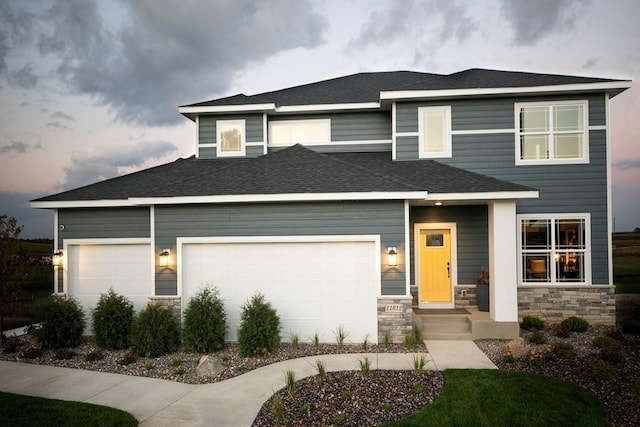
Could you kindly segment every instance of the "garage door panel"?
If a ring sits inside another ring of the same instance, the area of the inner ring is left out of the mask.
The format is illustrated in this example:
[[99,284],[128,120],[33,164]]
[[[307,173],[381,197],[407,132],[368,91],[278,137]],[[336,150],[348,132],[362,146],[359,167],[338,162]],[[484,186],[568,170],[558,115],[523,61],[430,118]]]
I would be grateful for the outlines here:
[[67,291],[69,295],[79,300],[84,310],[87,321],[87,334],[91,329],[91,309],[95,308],[101,294],[106,293],[112,287],[117,294],[126,296],[134,305],[134,309],[138,312],[146,306],[149,296],[153,294],[151,267],[151,253],[149,245],[143,244],[131,244],[123,245],[111,244],[109,245],[71,245],[68,250],[69,254],[67,285]]
[[[316,332],[326,341],[334,341],[333,331],[341,324],[350,332],[349,341],[360,342],[367,333],[371,341],[377,337],[377,299],[379,280],[375,266],[375,246],[373,242],[350,241],[346,242],[304,242],[185,244],[181,247],[183,252],[182,282],[183,308],[205,281],[218,287],[227,311],[228,329],[227,340],[236,341],[240,317],[240,308],[253,293],[261,291],[277,311],[281,319],[283,340],[287,340],[291,331],[299,335],[302,340],[309,340]],[[204,259],[215,260],[209,263],[200,261]]]

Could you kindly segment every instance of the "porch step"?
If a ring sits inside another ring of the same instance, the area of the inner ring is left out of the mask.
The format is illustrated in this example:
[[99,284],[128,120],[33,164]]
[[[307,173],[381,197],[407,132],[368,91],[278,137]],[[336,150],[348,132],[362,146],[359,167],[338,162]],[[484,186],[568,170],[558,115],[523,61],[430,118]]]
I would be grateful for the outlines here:
[[422,325],[422,334],[424,339],[435,340],[472,340],[472,326],[470,321],[466,315],[458,315],[452,314],[450,315],[421,315]]

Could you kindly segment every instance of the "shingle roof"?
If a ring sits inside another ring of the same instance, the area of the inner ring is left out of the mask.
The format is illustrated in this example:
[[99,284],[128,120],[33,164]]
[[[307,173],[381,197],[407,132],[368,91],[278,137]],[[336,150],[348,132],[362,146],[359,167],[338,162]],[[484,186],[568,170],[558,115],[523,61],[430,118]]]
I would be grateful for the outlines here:
[[389,153],[361,153],[321,154],[298,144],[257,158],[217,159],[180,159],[171,163],[53,195],[33,200],[37,202],[113,200],[125,200],[129,198],[231,195],[270,194],[403,192],[426,191],[433,193],[462,193],[527,191],[531,188],[446,165],[430,160],[399,162],[391,160]]
[[620,80],[508,71],[491,70],[475,68],[447,75],[407,71],[373,72],[360,73],[269,92],[248,96],[243,94],[182,106],[186,107],[223,106],[273,103],[277,106],[311,105],[378,102],[381,91],[465,89],[480,88],[516,88],[573,84],[620,82]]

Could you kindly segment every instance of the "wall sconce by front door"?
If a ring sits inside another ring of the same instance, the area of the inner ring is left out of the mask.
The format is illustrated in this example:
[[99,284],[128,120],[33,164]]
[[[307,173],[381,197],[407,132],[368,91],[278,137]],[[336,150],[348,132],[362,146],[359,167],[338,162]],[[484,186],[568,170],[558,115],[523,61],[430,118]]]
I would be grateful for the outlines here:
[[52,258],[52,265],[58,267],[63,265],[63,258],[64,254],[63,251],[58,249],[53,253]]
[[165,267],[169,266],[170,258],[170,249],[163,249],[161,253],[159,255],[159,264],[161,267]]
[[388,247],[388,265],[393,267],[397,266],[397,252],[396,247]]

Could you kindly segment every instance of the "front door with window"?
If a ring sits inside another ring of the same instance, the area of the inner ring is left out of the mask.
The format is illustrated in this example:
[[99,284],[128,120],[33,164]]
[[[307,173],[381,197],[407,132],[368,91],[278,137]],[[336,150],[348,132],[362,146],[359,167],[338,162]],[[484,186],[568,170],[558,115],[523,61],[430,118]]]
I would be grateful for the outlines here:
[[417,242],[416,249],[418,264],[417,268],[419,285],[419,305],[424,308],[450,308],[454,306],[452,281],[454,270],[452,255],[452,232],[451,228],[420,229],[416,235]]

